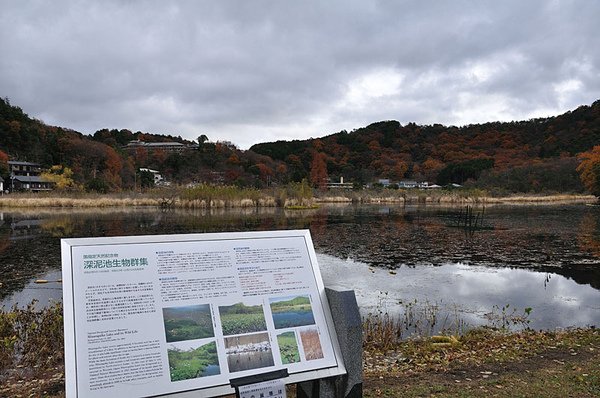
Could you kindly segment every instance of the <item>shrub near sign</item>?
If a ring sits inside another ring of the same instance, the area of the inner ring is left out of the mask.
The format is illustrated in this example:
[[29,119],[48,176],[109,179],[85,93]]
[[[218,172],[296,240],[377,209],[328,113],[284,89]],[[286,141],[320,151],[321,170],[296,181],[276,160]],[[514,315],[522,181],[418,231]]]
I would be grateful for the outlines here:
[[309,231],[266,232],[69,239],[62,240],[65,322],[66,387],[67,397],[95,397],[212,396],[233,393],[229,380],[286,369],[290,376],[285,381],[289,383],[344,374],[344,369]]

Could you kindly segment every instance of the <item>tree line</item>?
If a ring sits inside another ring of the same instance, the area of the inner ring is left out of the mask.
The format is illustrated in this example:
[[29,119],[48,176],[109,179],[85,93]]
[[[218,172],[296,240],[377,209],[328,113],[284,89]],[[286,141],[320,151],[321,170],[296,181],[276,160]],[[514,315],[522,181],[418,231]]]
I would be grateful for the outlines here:
[[[130,190],[141,185],[152,186],[152,179],[139,173],[140,168],[156,169],[173,184],[204,183],[224,184],[258,188],[308,180],[316,187],[324,188],[328,180],[338,181],[340,177],[359,186],[385,178],[394,181],[408,179],[445,185],[452,183],[494,190],[501,192],[581,192],[585,189],[593,193],[600,182],[598,147],[600,143],[600,100],[559,116],[504,123],[496,122],[463,126],[402,124],[396,121],[381,121],[350,132],[344,131],[314,139],[260,143],[242,151],[230,142],[211,142],[205,134],[199,134],[197,140],[187,140],[178,136],[136,132],[125,129],[102,129],[89,136],[67,128],[51,126],[30,117],[7,99],[0,99],[0,176],[7,177],[6,160],[35,161],[47,169],[46,176],[62,183],[61,188],[105,192]],[[141,147],[134,150],[124,149],[128,143],[136,140],[147,142],[177,142],[187,146],[187,150],[176,152]]]

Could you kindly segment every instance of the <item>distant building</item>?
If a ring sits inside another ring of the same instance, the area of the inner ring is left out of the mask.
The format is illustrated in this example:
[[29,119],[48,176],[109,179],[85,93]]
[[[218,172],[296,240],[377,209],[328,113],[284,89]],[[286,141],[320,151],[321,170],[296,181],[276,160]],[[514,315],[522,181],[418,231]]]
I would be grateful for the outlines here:
[[0,175],[0,193],[4,192],[4,180]]
[[144,149],[150,152],[152,151],[161,150],[166,152],[177,153],[181,153],[187,150],[193,149],[197,148],[197,145],[187,145],[182,143],[176,142],[146,142],[139,140],[135,140],[129,142],[124,148],[124,149],[132,152],[138,149]]
[[430,184],[426,182],[419,184],[419,188],[424,189],[438,189],[443,188],[439,185],[435,184]]
[[10,175],[19,176],[38,176],[42,173],[42,168],[40,164],[36,163],[19,161],[8,161],[9,173]]
[[434,184],[429,184],[427,181],[419,182],[412,180],[402,180],[398,182],[394,182],[389,179],[379,179],[377,183],[381,186],[386,187],[397,187],[401,189],[416,189],[414,188],[423,189],[431,189],[442,188],[438,185]]
[[352,189],[354,184],[350,183],[344,182],[344,178],[340,176],[340,181],[338,182],[329,182],[326,184],[326,188],[331,189]]
[[40,164],[36,163],[17,161],[8,161],[10,177],[10,182],[7,187],[11,191],[29,191],[33,192],[50,191],[53,189],[53,183],[48,181],[44,181],[40,176],[43,170]]
[[419,184],[415,181],[409,180],[403,180],[397,183],[397,184],[399,188],[408,188],[408,189],[412,188],[416,188],[418,185]]

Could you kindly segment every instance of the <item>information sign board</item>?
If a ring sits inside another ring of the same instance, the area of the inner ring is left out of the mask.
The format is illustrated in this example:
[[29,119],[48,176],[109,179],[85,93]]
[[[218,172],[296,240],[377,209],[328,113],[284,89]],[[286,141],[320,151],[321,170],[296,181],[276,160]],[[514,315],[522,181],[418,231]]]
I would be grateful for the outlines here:
[[65,343],[66,392],[68,398],[177,396],[182,397],[214,396],[232,393],[231,379],[287,369],[289,383],[338,375],[345,372],[310,234],[307,230],[287,231],[62,239],[62,260]]

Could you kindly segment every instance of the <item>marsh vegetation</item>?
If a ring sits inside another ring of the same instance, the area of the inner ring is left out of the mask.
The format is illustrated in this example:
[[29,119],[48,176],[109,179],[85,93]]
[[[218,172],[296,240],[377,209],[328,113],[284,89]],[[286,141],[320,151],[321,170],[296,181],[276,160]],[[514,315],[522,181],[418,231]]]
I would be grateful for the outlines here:
[[168,350],[168,354],[170,377],[172,382],[207,376],[206,370],[211,368],[210,375],[220,374],[216,344],[214,341],[195,348],[182,349],[172,346]]
[[214,337],[214,332],[211,313],[209,304],[198,305],[179,307],[163,308],[163,318],[167,342],[173,342]]
[[267,329],[264,313],[262,305],[246,305],[243,303],[238,303],[228,306],[219,306],[219,310],[223,335],[231,335],[263,331]]

